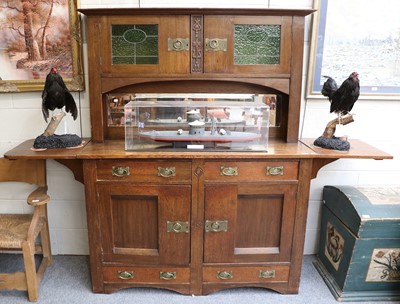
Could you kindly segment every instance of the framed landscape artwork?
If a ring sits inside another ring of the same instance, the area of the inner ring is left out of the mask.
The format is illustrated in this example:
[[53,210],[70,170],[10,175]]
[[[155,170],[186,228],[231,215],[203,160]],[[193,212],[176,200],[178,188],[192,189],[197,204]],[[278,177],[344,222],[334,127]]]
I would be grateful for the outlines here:
[[0,92],[12,92],[39,91],[43,90],[45,79],[51,68],[54,67],[58,70],[70,91],[82,91],[84,87],[83,68],[81,52],[81,37],[80,24],[75,0],[0,0]]
[[317,11],[313,17],[313,34],[311,42],[310,60],[307,85],[307,97],[321,97],[321,89],[326,76],[332,76],[339,86],[354,71],[359,73],[361,92],[360,98],[389,99],[399,99],[400,89],[400,0],[314,0]]

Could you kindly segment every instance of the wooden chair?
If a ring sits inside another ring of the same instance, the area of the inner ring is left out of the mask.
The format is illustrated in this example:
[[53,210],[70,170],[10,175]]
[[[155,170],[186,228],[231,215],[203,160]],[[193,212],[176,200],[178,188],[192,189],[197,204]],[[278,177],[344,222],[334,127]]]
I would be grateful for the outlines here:
[[[29,301],[37,301],[39,293],[39,285],[42,278],[47,267],[51,265],[52,259],[47,214],[47,204],[50,198],[47,194],[46,171],[46,165],[45,160],[9,160],[4,158],[0,158],[0,182],[8,182],[10,181],[34,184],[39,187],[27,197],[27,203],[35,208],[32,214],[0,214],[0,250],[22,251],[24,267],[24,272],[6,273],[0,274],[0,289],[6,289],[27,290]],[[35,258],[35,253],[39,253],[43,255],[39,267],[36,267]]]

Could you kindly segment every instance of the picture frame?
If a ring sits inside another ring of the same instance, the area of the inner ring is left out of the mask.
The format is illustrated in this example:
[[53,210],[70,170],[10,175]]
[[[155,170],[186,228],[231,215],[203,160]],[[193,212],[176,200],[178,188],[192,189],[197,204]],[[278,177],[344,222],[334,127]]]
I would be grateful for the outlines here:
[[317,11],[313,14],[312,35],[310,48],[309,67],[307,78],[307,98],[322,98],[321,89],[326,75],[335,79],[338,86],[354,71],[359,72],[360,86],[360,99],[400,99],[400,20],[397,15],[400,10],[400,2],[393,0],[314,0],[314,7]]
[[58,2],[38,0],[31,6],[31,25],[29,31],[24,21],[24,15],[20,10],[23,0],[15,0],[7,2],[3,1],[0,5],[0,62],[2,66],[0,73],[0,93],[11,92],[42,91],[46,77],[52,67],[56,68],[70,91],[84,91],[84,81],[82,55],[82,39],[79,15],[77,9],[77,0],[63,0]]

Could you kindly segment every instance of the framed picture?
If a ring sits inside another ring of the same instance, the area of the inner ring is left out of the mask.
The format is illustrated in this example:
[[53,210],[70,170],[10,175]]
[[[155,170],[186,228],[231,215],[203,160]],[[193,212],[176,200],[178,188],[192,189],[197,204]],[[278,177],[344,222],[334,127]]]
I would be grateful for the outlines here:
[[43,90],[45,79],[51,68],[54,67],[58,70],[67,86],[72,91],[82,91],[84,87],[80,22],[77,13],[76,0],[40,0],[36,1],[16,0],[1,0],[0,8],[0,92],[12,92],[39,91]]
[[314,0],[314,5],[317,10],[313,17],[313,28],[307,84],[307,97],[321,97],[321,89],[327,75],[334,78],[339,86],[354,71],[359,73],[361,98],[388,99],[399,99],[400,91],[400,0]]

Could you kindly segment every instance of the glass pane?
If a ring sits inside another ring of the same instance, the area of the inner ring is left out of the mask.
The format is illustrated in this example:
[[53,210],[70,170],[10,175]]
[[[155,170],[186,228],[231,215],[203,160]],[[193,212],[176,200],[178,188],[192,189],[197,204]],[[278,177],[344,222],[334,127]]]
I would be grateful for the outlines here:
[[234,46],[234,64],[243,65],[266,64],[280,64],[280,49],[281,27],[280,25],[251,25],[241,24],[239,25],[235,25]]
[[112,25],[112,64],[158,64],[158,25],[135,25]]
[[133,94],[120,94],[116,95],[108,94],[107,97],[108,119],[108,126],[122,126],[125,124],[124,117],[124,107],[127,103],[133,99]]

